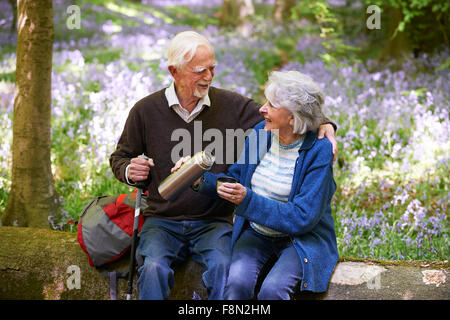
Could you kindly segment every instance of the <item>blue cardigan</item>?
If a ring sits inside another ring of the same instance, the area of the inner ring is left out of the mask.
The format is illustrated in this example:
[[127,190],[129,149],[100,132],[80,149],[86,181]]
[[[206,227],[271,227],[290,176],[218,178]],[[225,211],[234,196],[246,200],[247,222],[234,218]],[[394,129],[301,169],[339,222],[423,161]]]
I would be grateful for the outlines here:
[[[232,248],[241,233],[247,219],[289,235],[293,244],[296,249],[303,267],[303,277],[300,289],[315,292],[323,292],[327,290],[328,283],[338,259],[338,252],[333,218],[331,214],[331,200],[336,188],[332,168],[333,161],[332,146],[328,139],[317,139],[317,130],[307,132],[304,141],[299,150],[299,156],[296,163],[291,191],[287,203],[282,203],[259,195],[251,190],[251,178],[257,166],[265,153],[269,150],[271,142],[271,134],[264,131],[264,120],[258,124],[247,138],[245,144],[245,148],[237,162],[229,167],[227,175],[237,178],[242,185],[246,186],[247,190],[245,198],[236,208],[235,212],[236,216],[233,229],[232,240]],[[216,190],[216,178],[225,174],[215,174],[208,172],[203,175],[198,191],[213,197],[218,197]]]

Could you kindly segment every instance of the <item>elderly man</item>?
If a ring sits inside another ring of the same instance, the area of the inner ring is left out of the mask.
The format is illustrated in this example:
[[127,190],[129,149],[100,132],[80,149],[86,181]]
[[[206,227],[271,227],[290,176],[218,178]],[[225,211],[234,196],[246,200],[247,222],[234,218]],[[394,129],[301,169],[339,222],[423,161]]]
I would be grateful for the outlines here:
[[[257,112],[261,105],[236,93],[211,86],[216,63],[211,45],[203,36],[191,31],[180,33],[173,38],[167,50],[169,70],[175,81],[169,86],[138,101],[131,110],[116,149],[111,155],[110,164],[117,179],[130,185],[146,179],[150,175],[149,195],[147,201],[149,206],[143,213],[147,218],[140,232],[138,251],[145,261],[139,268],[138,286],[140,299],[168,299],[174,283],[173,263],[184,261],[190,256],[201,265],[204,271],[202,279],[207,290],[209,299],[222,299],[227,277],[231,253],[232,214],[234,206],[229,202],[210,198],[188,188],[174,200],[169,202],[160,197],[157,188],[161,181],[169,175],[176,160],[171,158],[172,152],[178,141],[173,141],[173,132],[178,129],[186,130],[194,138],[190,140],[192,153],[203,150],[211,141],[203,141],[203,131],[212,128],[218,130],[225,136],[227,130],[250,129],[264,118]],[[334,142],[334,127],[325,120],[318,136],[325,135]],[[214,173],[224,172],[231,163],[215,163],[211,170]],[[195,137],[199,126],[194,125],[201,123],[201,137]],[[229,150],[239,150],[222,145],[224,155]],[[146,160],[137,157],[144,153],[152,159]],[[237,151],[234,151],[233,159],[237,159]],[[201,144],[195,143],[200,138]]]

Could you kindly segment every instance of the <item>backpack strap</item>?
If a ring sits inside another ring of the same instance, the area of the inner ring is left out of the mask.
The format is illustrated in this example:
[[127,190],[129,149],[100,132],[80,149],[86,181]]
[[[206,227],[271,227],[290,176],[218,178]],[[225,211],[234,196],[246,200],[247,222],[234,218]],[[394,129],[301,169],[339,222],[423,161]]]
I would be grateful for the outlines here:
[[128,194],[121,194],[117,197],[116,204],[120,204],[123,203],[124,200]]

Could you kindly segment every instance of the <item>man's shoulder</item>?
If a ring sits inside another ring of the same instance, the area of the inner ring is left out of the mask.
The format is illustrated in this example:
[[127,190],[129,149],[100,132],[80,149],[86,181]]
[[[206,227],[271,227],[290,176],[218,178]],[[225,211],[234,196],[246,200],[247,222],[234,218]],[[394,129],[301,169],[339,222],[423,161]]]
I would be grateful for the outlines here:
[[244,96],[236,92],[230,91],[230,90],[212,87],[210,89],[210,95],[211,105],[214,106],[215,105],[221,107],[225,110],[234,110],[234,114],[239,116],[243,127],[248,128],[252,127],[258,122],[262,120],[262,117],[259,116],[258,109],[262,106],[252,99]]
[[247,101],[251,100],[251,99],[240,94],[236,92],[230,90],[214,87],[212,86],[210,89],[210,97],[211,99],[224,100],[222,99],[229,100],[238,100]]

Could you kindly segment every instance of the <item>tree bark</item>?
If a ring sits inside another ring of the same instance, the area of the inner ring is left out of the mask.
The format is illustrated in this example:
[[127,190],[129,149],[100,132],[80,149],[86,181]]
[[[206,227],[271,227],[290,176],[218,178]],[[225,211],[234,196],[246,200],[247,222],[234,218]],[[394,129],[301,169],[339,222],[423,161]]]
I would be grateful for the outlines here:
[[1,218],[4,225],[12,225],[49,228],[48,216],[56,216],[58,212],[57,195],[55,190],[51,168],[50,157],[51,80],[53,35],[53,9],[51,0],[18,0],[18,32],[14,108],[12,159],[12,181],[10,193],[6,208]]
[[379,61],[383,62],[387,60],[395,59],[397,67],[401,66],[402,61],[411,53],[411,45],[405,30],[404,31],[395,33],[398,25],[403,19],[402,12],[400,8],[388,7],[386,11],[390,18],[388,29],[388,38],[387,42],[379,56]]
[[220,20],[220,26],[224,27],[225,26],[230,26],[237,27],[245,23],[248,16],[254,14],[254,8],[252,0],[224,0],[223,2]]
[[291,9],[295,6],[296,2],[295,0],[275,0],[273,13],[272,14],[272,18],[276,21],[283,23],[289,22],[291,19]]

